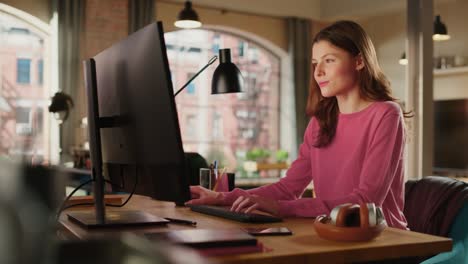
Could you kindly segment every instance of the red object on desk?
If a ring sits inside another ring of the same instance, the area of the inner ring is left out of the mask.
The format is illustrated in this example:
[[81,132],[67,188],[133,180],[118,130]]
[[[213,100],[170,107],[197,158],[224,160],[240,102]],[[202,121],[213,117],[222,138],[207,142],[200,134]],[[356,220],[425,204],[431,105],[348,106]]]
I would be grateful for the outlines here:
[[223,173],[220,177],[219,176],[213,189],[213,190],[219,192],[228,192],[229,190],[229,186],[228,177],[227,173]]

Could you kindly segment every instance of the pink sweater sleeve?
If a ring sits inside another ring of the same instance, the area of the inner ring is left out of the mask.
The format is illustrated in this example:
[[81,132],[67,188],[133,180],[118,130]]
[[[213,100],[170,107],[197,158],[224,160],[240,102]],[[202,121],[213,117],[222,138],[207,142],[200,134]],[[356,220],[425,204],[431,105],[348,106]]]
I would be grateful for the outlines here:
[[307,198],[285,201],[279,201],[280,205],[280,214],[284,216],[295,216],[314,217],[323,214],[328,214],[332,208],[340,204],[347,203],[356,203],[373,202],[380,206],[390,190],[400,159],[403,149],[403,126],[400,114],[391,113],[382,118],[381,122],[378,127],[367,152],[360,177],[360,181],[358,185],[350,194],[330,200],[322,200],[318,198]]
[[[311,170],[310,147],[313,143],[314,137],[310,122],[305,134],[303,143],[301,144],[298,159],[293,163],[288,171],[287,176],[276,183],[246,191],[237,188],[231,192],[224,194],[224,204],[232,204],[239,196],[252,194],[272,198],[279,201],[279,215],[286,216],[314,217],[323,214],[328,214],[333,207],[347,202],[354,203],[373,202],[380,206],[391,188],[402,155],[403,147],[403,125],[401,115],[395,112],[390,112],[382,118],[374,134],[370,144],[367,150],[364,162],[359,179],[359,184],[355,187],[351,193],[333,199],[307,198],[300,198],[307,185],[312,179]],[[393,190],[398,194],[402,190]]]
[[304,141],[300,146],[298,158],[291,165],[287,172],[287,176],[283,178],[277,183],[271,184],[253,189],[248,190],[248,191],[236,188],[233,191],[224,193],[224,204],[227,205],[232,204],[239,196],[251,194],[255,194],[260,196],[267,197],[277,200],[295,200],[301,197],[307,186],[312,180],[311,172],[310,153],[309,147],[312,143],[311,120],[305,132]]

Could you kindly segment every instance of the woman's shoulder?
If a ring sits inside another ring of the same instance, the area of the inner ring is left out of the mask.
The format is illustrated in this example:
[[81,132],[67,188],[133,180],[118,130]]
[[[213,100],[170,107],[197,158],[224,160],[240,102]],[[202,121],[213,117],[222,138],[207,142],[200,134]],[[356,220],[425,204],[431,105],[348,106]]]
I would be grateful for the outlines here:
[[372,103],[374,104],[373,111],[374,111],[381,114],[382,116],[390,114],[399,115],[402,113],[401,107],[397,102],[391,101],[380,101]]

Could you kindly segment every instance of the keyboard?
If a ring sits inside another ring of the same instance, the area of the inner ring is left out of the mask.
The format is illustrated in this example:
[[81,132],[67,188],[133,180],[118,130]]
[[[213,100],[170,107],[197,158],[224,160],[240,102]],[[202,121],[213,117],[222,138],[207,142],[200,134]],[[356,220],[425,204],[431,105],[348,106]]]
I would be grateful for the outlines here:
[[243,213],[230,211],[228,207],[215,206],[211,205],[190,205],[185,205],[193,211],[214,216],[220,217],[232,220],[241,222],[256,223],[266,223],[281,222],[283,219],[269,215],[253,213]]

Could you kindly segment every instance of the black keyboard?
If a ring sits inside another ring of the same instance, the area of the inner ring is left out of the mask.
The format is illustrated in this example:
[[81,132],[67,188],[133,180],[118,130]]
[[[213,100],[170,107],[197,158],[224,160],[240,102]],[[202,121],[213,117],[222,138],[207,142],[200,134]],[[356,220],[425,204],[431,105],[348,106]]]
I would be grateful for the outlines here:
[[280,218],[269,215],[252,213],[245,213],[235,212],[231,211],[226,207],[207,205],[190,205],[189,203],[188,207],[193,211],[201,213],[220,217],[232,220],[241,222],[258,223],[267,223],[280,222],[283,220]]

